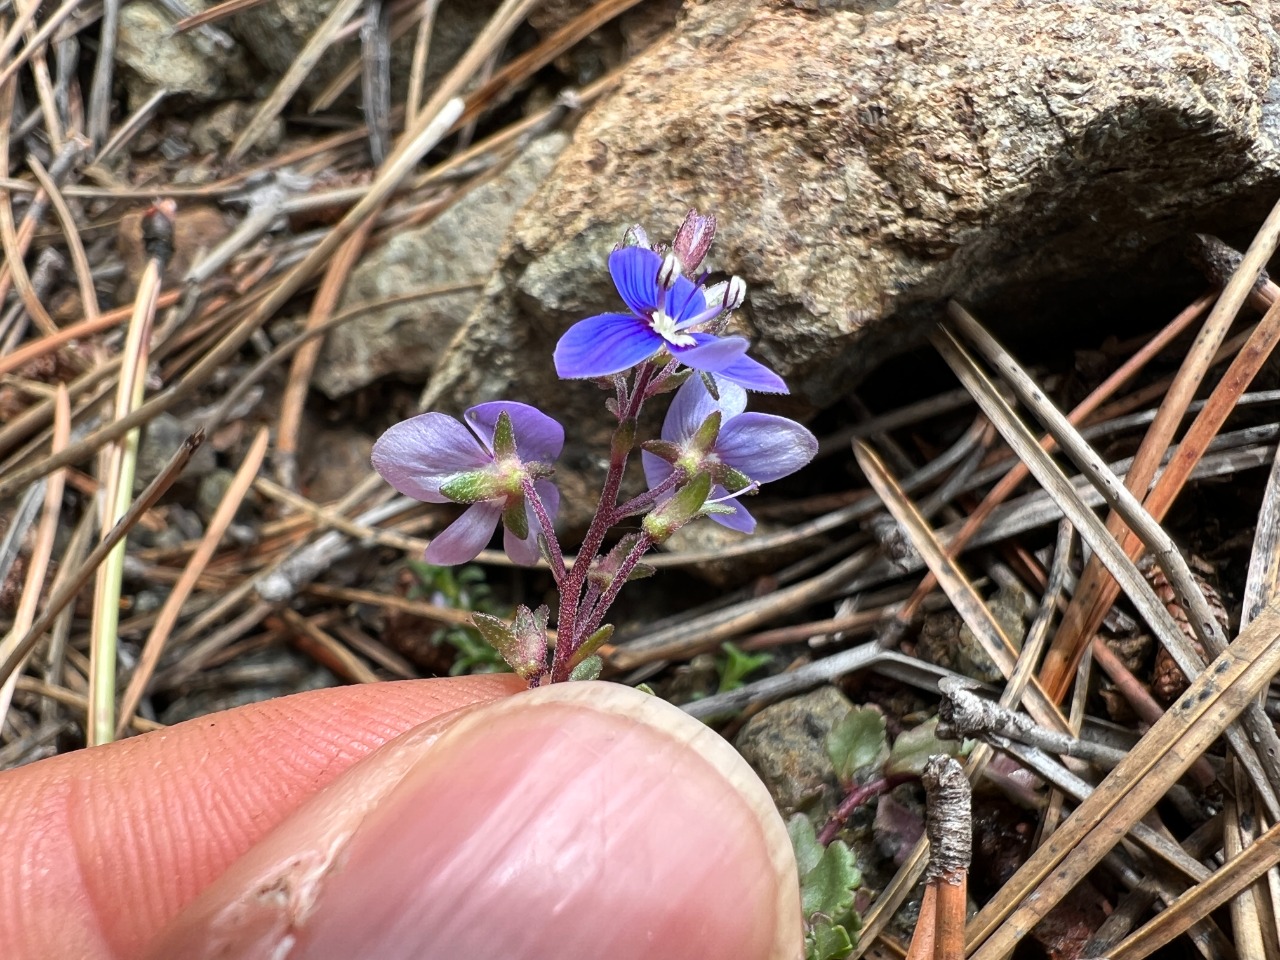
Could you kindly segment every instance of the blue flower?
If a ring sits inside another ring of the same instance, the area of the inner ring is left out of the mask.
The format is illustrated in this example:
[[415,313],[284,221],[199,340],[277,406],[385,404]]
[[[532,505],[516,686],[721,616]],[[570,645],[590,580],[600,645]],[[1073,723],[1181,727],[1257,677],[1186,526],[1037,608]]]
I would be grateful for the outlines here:
[[[394,425],[375,442],[371,458],[375,470],[401,494],[430,503],[462,502],[471,504],[461,516],[429,544],[424,560],[435,565],[454,565],[469,562],[487,545],[505,510],[524,508],[526,530],[521,535],[506,527],[503,548],[514,563],[533,566],[539,558],[537,535],[542,531],[532,506],[523,495],[522,483],[526,477],[533,478],[534,487],[550,518],[557,516],[559,491],[546,477],[564,445],[564,431],[560,424],[532,406],[499,400],[473,407],[464,412],[464,423],[442,413],[426,413]],[[515,452],[507,456],[496,450],[495,437],[501,415],[506,413],[514,440]]]
[[747,389],[775,393],[788,393],[785,383],[773,371],[745,355],[749,343],[742,337],[719,337],[693,329],[717,317],[723,311],[719,302],[709,306],[702,287],[679,275],[668,290],[657,282],[664,259],[652,250],[634,246],[613,251],[608,265],[616,287],[631,313],[606,313],[577,322],[562,336],[553,355],[558,375],[566,379],[607,377],[627,370],[665,350],[687,367],[712,372]]
[[[817,453],[819,443],[811,432],[799,424],[780,416],[744,412],[747,400],[744,389],[715,376],[719,401],[711,396],[700,376],[693,376],[678,390],[665,419],[660,437],[689,471],[700,470],[709,472],[719,482],[733,470],[755,486],[788,476],[809,463]],[[720,482],[714,484],[708,502],[723,501],[722,506],[732,507],[732,514],[708,514],[715,522],[747,534],[754,530],[756,521]],[[646,450],[641,453],[648,488],[657,487],[671,476],[674,468],[672,463]],[[721,416],[721,426],[710,450],[701,450],[696,442],[700,427],[717,411]]]

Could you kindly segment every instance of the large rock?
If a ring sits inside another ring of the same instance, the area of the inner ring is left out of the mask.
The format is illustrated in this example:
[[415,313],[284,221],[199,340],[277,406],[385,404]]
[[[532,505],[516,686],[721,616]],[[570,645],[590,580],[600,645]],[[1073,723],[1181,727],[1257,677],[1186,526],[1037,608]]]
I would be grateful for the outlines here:
[[873,364],[918,339],[947,296],[1053,319],[1110,297],[1140,297],[1190,270],[1166,252],[1193,230],[1255,229],[1279,191],[1276,3],[1206,4],[1201,0],[985,0],[791,4],[745,0],[688,3],[674,31],[631,64],[616,90],[586,116],[544,187],[520,214],[485,297],[439,369],[424,400],[450,410],[502,395],[539,403],[570,421],[599,414],[595,389],[556,383],[549,356],[557,337],[577,318],[620,307],[604,259],[627,225],[641,221],[654,239],[668,238],[689,206],[719,214],[722,227],[709,264],[743,276],[752,289],[744,316],[760,356],[792,384],[792,410],[828,405]]
[[[197,30],[175,35],[172,29],[176,19],[158,5],[146,0],[133,0],[120,9],[115,59],[126,69],[122,71],[131,111],[138,108],[158,89],[166,88],[171,96],[183,95],[197,101],[212,101],[226,99],[252,91],[254,84],[243,50],[237,46],[230,50],[222,49]],[[189,5],[197,12],[208,5],[197,0]]]
[[[467,194],[427,226],[397,233],[384,245],[365,257],[353,272],[343,296],[343,307],[388,300],[411,290],[487,277],[514,215],[541,182],[569,140],[565,134],[553,133],[532,141],[502,173]],[[480,299],[476,289],[391,306],[367,313],[329,333],[313,382],[330,397],[338,398],[383,377],[393,375],[422,384],[435,367],[447,343]]]

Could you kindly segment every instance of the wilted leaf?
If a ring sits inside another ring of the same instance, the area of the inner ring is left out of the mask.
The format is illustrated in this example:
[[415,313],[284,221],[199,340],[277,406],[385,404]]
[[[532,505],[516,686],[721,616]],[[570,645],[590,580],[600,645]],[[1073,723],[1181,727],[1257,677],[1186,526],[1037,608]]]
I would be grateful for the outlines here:
[[938,718],[934,717],[919,726],[903,732],[895,741],[884,769],[885,775],[903,774],[920,775],[928,758],[934,755],[942,754],[958,758],[962,756],[962,744],[956,741],[939,739],[936,734]]

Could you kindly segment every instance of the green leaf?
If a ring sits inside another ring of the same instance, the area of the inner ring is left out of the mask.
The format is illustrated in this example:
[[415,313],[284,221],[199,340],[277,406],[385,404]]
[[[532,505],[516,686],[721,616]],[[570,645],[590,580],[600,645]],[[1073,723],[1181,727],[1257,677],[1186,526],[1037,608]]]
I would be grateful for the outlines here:
[[870,708],[856,708],[849,711],[845,718],[833,728],[827,736],[826,747],[840,781],[847,784],[853,781],[857,773],[873,765],[879,766],[889,757],[889,750],[884,718],[880,711]]
[[718,692],[722,693],[739,688],[747,676],[771,662],[771,655],[764,653],[750,654],[743,651],[731,642],[726,642],[720,645],[725,657],[719,668],[720,677]]
[[819,920],[811,924],[806,935],[806,960],[842,960],[852,953],[853,945],[848,932],[844,926],[827,920]]
[[603,661],[599,656],[594,655],[585,659],[574,668],[570,674],[569,681],[595,680],[600,676],[603,668]]
[[884,771],[886,775],[901,774],[920,775],[929,756],[941,754],[959,758],[962,754],[962,743],[937,738],[936,729],[938,718],[934,717],[922,724],[900,734],[893,745]]
[[823,847],[817,843],[815,828],[806,815],[797,812],[787,823],[787,829],[796,857],[799,875],[803,877],[815,868],[821,859],[823,852]]
[[851,910],[854,900],[853,890],[860,884],[862,878],[851,850],[844,842],[836,840],[827,846],[816,866],[801,878],[802,907],[805,917],[811,917],[818,914],[836,921],[842,921]]
[[570,669],[575,669],[589,658],[593,656],[598,649],[612,637],[615,628],[610,624],[604,624],[590,635],[573,654],[570,659]]

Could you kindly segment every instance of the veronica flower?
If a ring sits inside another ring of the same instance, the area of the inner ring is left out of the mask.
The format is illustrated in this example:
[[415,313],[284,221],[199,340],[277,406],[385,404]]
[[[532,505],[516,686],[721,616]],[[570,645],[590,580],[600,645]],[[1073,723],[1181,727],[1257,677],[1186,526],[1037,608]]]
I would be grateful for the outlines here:
[[[815,456],[819,446],[813,434],[801,425],[783,417],[759,413],[744,413],[747,395],[741,387],[715,376],[719,400],[712,397],[699,375],[692,377],[678,390],[667,413],[661,433],[662,443],[653,445],[663,450],[664,457],[644,450],[641,459],[650,490],[668,479],[675,468],[666,455],[691,474],[701,471],[710,473],[714,484],[707,503],[720,501],[733,512],[708,514],[713,520],[736,531],[752,533],[757,522],[732,494],[785,477],[805,466]],[[710,417],[719,412],[721,425],[713,437],[703,428]]]
[[786,385],[776,373],[746,355],[748,343],[742,336],[719,337],[692,329],[717,317],[723,309],[719,302],[709,305],[703,288],[681,275],[673,277],[669,288],[658,282],[664,259],[652,250],[634,245],[614,251],[609,258],[609,271],[630,313],[605,313],[575,323],[559,340],[554,356],[558,376],[567,379],[606,377],[629,369],[664,350],[689,368],[716,373],[746,388],[763,392],[787,393]]
[[533,407],[515,402],[497,401],[474,406],[465,412],[462,421],[440,413],[426,413],[394,425],[375,442],[371,458],[375,470],[400,493],[430,503],[458,502],[471,504],[461,516],[429,544],[424,560],[435,565],[454,565],[469,562],[488,544],[500,519],[505,521],[504,549],[513,562],[532,566],[539,558],[537,537],[541,529],[531,504],[525,498],[522,487],[525,477],[533,479],[534,487],[550,518],[555,519],[559,502],[559,491],[549,479],[551,464],[563,449],[564,431],[560,424]]

